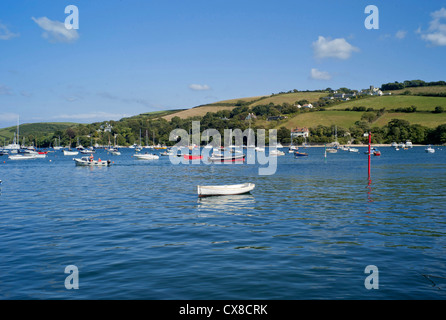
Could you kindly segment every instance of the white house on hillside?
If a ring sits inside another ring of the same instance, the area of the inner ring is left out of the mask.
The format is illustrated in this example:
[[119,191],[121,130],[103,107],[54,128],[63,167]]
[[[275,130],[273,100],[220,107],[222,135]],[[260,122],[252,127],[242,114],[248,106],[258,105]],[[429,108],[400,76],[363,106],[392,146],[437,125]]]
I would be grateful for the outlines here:
[[291,138],[304,137],[309,137],[309,130],[307,128],[303,127],[304,128],[296,128],[291,130]]

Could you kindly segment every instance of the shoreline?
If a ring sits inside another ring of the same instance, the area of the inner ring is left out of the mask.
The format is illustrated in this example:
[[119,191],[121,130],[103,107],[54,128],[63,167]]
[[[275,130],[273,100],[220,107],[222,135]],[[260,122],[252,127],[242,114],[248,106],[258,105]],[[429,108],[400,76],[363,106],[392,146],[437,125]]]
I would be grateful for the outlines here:
[[[347,144],[343,145],[339,145],[339,146],[348,147],[368,147],[368,144]],[[372,147],[392,147],[392,145],[390,144],[371,144]],[[317,144],[319,145],[313,145],[301,146],[297,146],[300,147],[304,148],[307,147],[325,147],[325,145],[321,145]],[[412,147],[426,147],[429,145],[416,144],[412,144]],[[328,144],[327,143],[327,147],[334,147],[332,146],[328,146]],[[290,146],[283,146],[287,148]]]

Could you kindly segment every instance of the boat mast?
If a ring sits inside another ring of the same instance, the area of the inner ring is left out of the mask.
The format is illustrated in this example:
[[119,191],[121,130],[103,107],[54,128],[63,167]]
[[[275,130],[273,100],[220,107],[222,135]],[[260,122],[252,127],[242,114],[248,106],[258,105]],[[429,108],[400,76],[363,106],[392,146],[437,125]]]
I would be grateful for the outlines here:
[[19,136],[19,117],[18,115],[17,126],[17,145],[18,143],[20,147]]

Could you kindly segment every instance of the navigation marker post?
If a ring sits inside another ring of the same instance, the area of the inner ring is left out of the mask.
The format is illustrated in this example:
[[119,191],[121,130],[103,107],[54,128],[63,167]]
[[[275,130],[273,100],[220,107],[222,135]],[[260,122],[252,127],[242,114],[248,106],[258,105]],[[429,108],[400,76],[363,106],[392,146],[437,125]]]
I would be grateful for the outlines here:
[[369,132],[368,135],[369,142],[368,143],[368,178],[370,182],[371,176],[371,132]]

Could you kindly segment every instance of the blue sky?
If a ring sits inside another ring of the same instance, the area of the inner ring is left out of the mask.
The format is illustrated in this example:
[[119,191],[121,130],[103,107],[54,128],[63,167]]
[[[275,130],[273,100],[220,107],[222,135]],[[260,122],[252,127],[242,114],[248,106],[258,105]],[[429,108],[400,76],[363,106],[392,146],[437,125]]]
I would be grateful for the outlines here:
[[[20,115],[20,123],[65,121],[88,123],[113,119],[159,110],[186,108],[226,99],[263,95],[296,89],[305,90],[346,87],[360,89],[388,82],[421,79],[427,81],[446,80],[446,2],[436,0],[422,1],[315,0],[311,1],[217,0],[202,1],[98,0],[2,0],[0,4],[0,128],[15,125]],[[69,5],[76,5],[79,11],[79,30],[67,30],[63,24],[67,15],[64,8]],[[364,22],[369,14],[363,12],[368,5],[375,5],[379,10],[379,29],[365,29]]]

